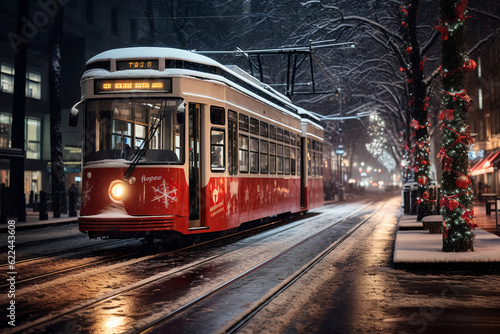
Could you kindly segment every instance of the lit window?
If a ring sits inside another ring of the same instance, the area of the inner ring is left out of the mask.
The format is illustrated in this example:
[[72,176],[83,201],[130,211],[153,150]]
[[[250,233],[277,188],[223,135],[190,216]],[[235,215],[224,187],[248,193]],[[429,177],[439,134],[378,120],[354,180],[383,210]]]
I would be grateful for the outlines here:
[[249,171],[249,138],[246,136],[240,135],[239,138],[239,168],[240,172],[244,173],[248,173]]
[[[41,120],[32,118],[25,118],[25,143],[26,159],[41,159]],[[8,148],[11,147],[11,133],[12,115],[8,114],[0,114],[0,147]]]
[[[26,76],[26,85],[25,87],[26,97],[37,99],[41,99],[41,75],[35,72],[27,71]],[[15,68],[10,65],[2,63],[0,72],[1,76],[1,91],[8,93],[14,93],[14,80]]]
[[26,156],[27,159],[41,159],[41,121],[38,119],[26,118],[25,124]]
[[13,93],[14,89],[14,67],[6,64],[1,63],[1,90],[8,93]]
[[28,71],[26,75],[26,97],[28,97],[36,99],[41,99],[41,75],[37,73]]
[[225,157],[224,153],[225,151],[225,133],[223,130],[211,129],[211,170],[214,171],[223,172],[225,169]]
[[7,148],[11,147],[11,138],[10,134],[11,132],[12,116],[9,114],[2,114],[4,113],[0,114],[0,147]]

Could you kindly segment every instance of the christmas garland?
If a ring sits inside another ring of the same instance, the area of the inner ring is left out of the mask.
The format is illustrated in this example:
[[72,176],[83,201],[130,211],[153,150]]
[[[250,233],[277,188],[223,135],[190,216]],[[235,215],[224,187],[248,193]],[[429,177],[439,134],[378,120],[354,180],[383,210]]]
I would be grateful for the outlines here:
[[469,128],[466,122],[466,114],[471,104],[471,100],[464,88],[464,72],[473,71],[477,66],[475,62],[467,57],[464,48],[464,37],[467,0],[441,0],[441,21],[435,28],[441,32],[443,64],[440,68],[443,78],[443,90],[441,96],[441,112],[438,119],[443,123],[440,127],[442,135],[442,146],[437,156],[440,160],[442,171],[442,178],[441,185],[442,197],[439,202],[443,219],[443,251],[473,251],[474,236],[473,229],[477,227],[475,220],[473,206],[473,197],[468,156],[469,145],[473,143]]

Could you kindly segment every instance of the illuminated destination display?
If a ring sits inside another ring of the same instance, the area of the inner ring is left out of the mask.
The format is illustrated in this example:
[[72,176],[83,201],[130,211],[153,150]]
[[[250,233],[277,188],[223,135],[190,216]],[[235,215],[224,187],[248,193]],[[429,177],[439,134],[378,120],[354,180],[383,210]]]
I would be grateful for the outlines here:
[[171,78],[163,78],[159,79],[120,79],[98,80],[95,81],[95,94],[106,93],[112,93],[132,91],[149,92],[163,92],[168,93],[172,92],[172,83]]
[[158,60],[126,60],[124,61],[117,61],[116,64],[117,70],[139,69],[158,69]]

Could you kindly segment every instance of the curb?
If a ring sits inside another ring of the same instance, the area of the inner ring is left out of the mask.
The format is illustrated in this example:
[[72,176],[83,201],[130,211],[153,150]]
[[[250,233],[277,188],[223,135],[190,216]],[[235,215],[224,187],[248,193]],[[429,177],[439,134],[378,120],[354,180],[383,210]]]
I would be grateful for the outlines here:
[[[16,231],[23,230],[29,230],[51,226],[55,226],[69,224],[73,223],[78,222],[78,217],[72,217],[68,218],[65,218],[55,221],[46,220],[48,221],[26,222],[17,222],[15,226]],[[8,229],[8,225],[3,223],[0,227],[0,233],[6,233]]]

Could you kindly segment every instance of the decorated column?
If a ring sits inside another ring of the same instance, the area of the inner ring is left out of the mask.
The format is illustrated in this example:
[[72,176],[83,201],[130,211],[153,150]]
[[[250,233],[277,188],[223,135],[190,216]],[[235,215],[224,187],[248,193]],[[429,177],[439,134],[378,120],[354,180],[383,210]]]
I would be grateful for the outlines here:
[[466,9],[467,0],[440,0],[441,12],[441,20],[436,28],[441,32],[442,48],[442,64],[443,90],[441,94],[442,104],[439,118],[442,123],[440,128],[442,132],[442,146],[438,155],[441,160],[442,173],[441,190],[443,197],[440,202],[443,219],[443,252],[460,252],[473,251],[474,237],[473,230],[476,226],[473,208],[473,194],[471,186],[468,154],[469,146],[472,142],[469,127],[466,122],[466,117],[471,101],[464,88],[464,72],[475,69],[475,62],[468,59],[464,44],[465,30]]
[[412,0],[410,4],[406,7],[400,7],[403,14],[403,19],[402,26],[406,29],[404,35],[409,44],[406,46],[407,62],[404,67],[399,68],[401,72],[406,72],[408,79],[408,85],[410,93],[410,97],[408,105],[411,110],[412,121],[410,122],[411,132],[411,152],[413,157],[413,161],[411,167],[414,171],[415,179],[418,183],[418,189],[416,202],[417,206],[417,220],[421,220],[425,216],[430,214],[432,202],[436,200],[429,197],[428,186],[431,180],[430,175],[431,163],[429,157],[430,153],[429,122],[427,88],[423,78],[424,74],[423,69],[426,58],[422,58],[417,32],[418,16],[418,11],[421,0]]

